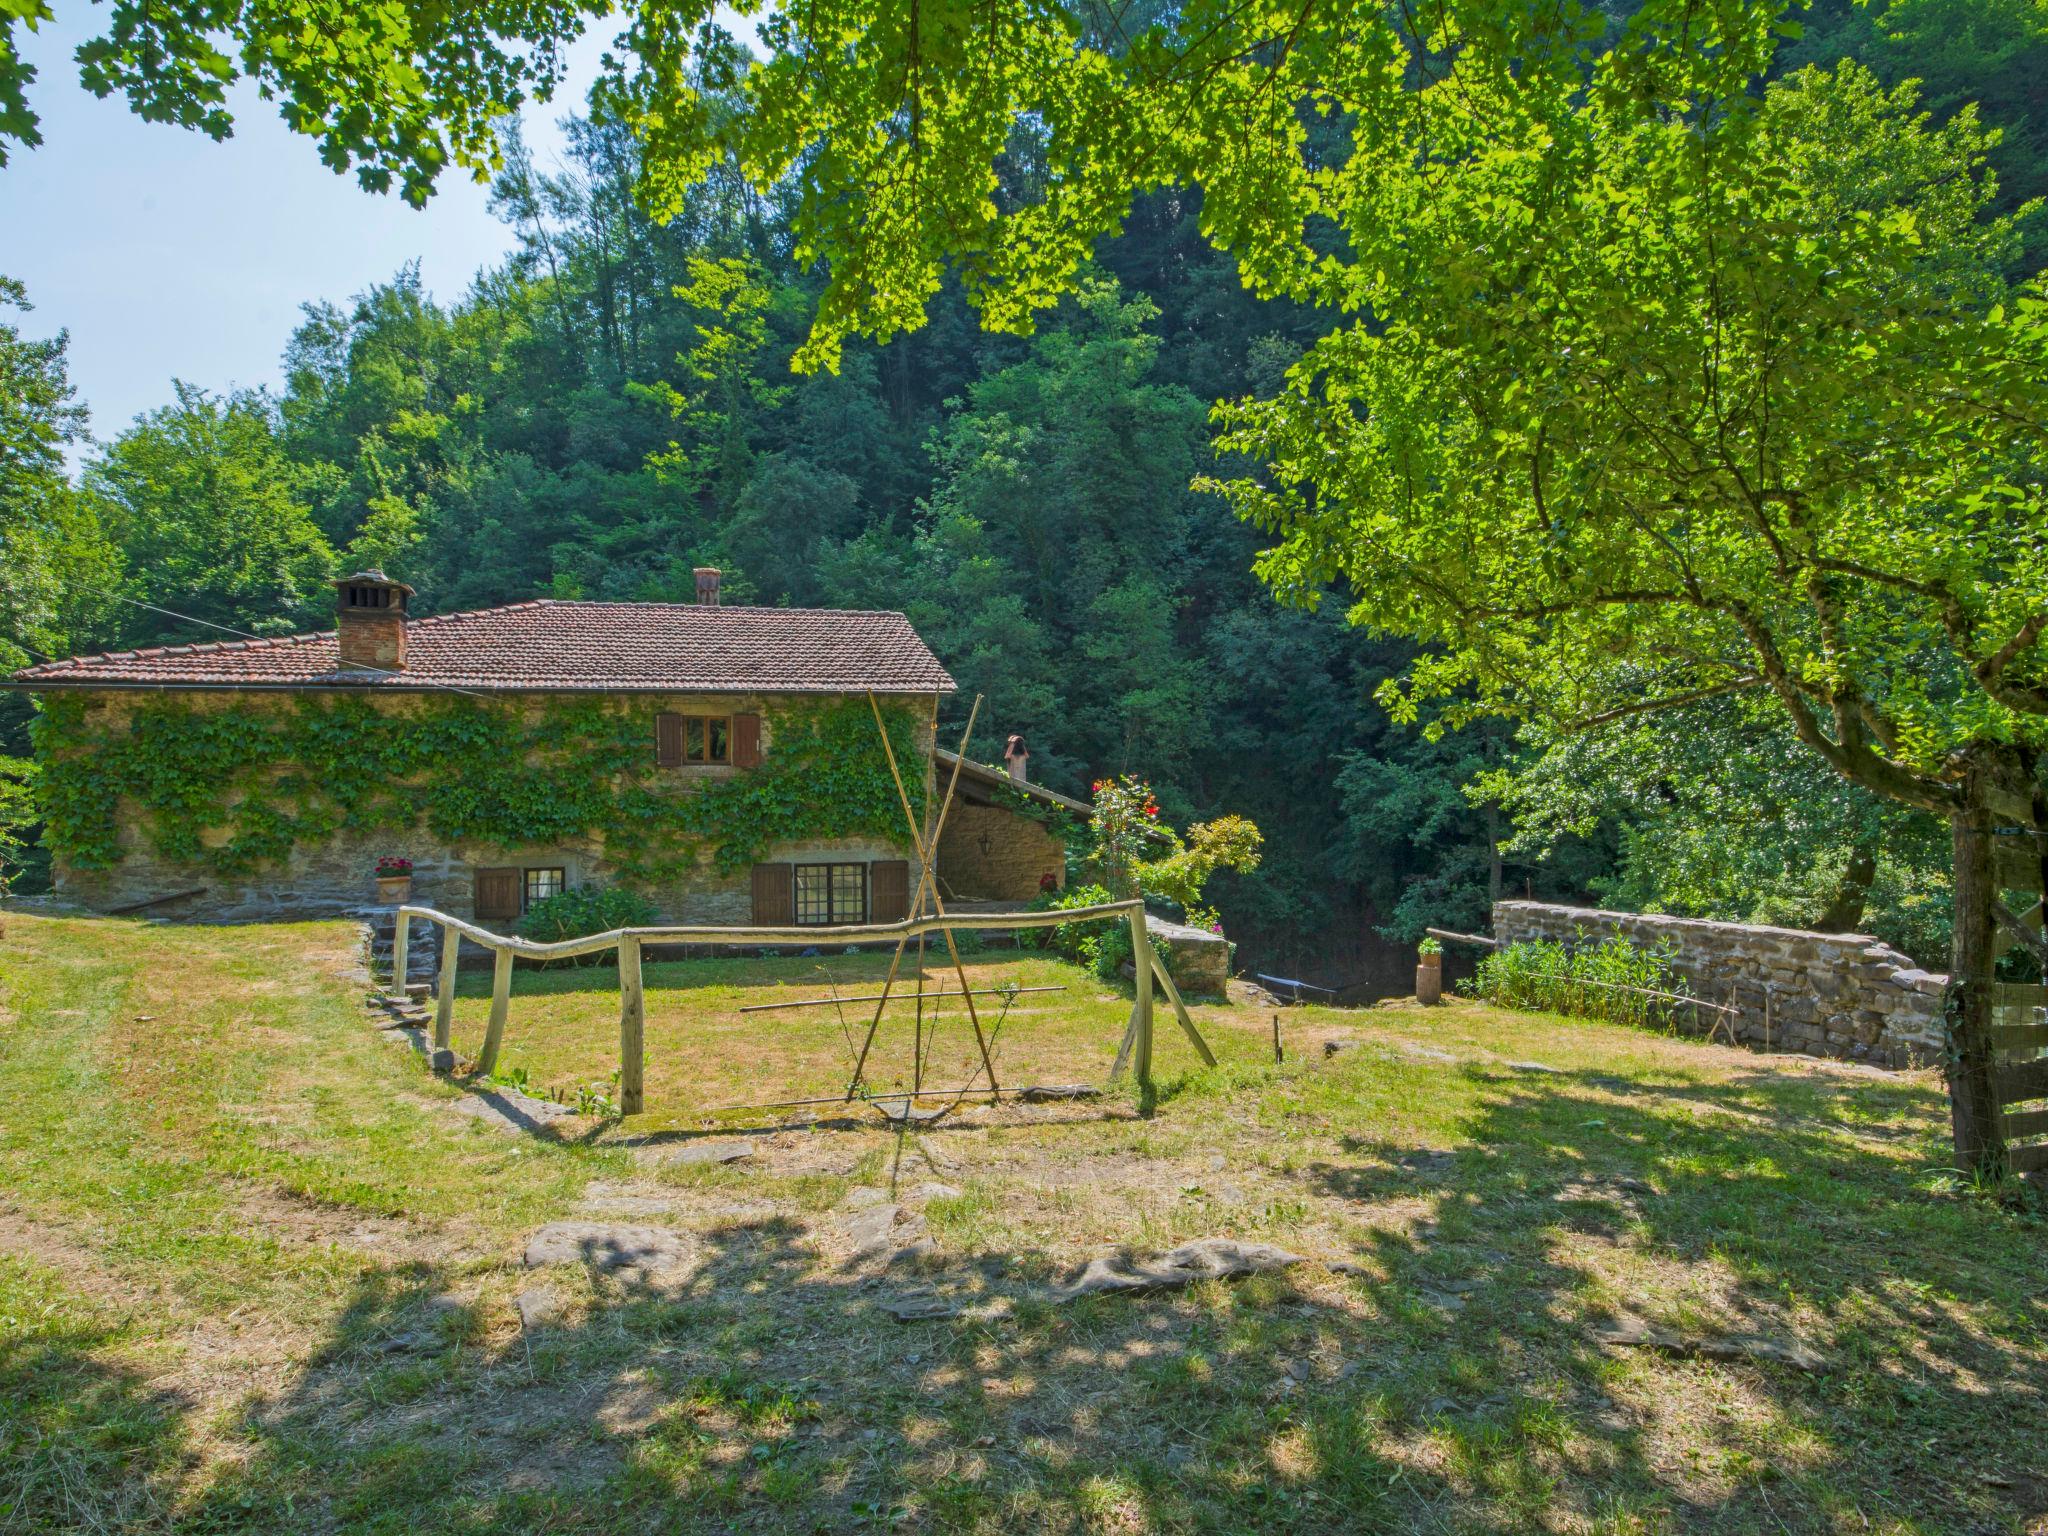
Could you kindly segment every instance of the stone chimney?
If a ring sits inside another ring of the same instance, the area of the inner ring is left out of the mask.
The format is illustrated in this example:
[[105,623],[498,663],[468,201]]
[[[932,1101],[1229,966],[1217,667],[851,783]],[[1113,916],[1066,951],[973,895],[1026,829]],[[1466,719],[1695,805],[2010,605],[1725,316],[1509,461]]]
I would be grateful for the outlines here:
[[696,595],[696,602],[701,605],[717,606],[721,602],[719,593],[721,570],[715,567],[696,567],[694,571]]
[[1027,782],[1028,750],[1021,734],[1012,734],[1007,739],[1003,755],[1004,761],[1013,782],[1020,784]]
[[385,671],[401,671],[405,664],[407,605],[414,588],[389,578],[381,571],[372,568],[337,581],[337,630],[342,666]]

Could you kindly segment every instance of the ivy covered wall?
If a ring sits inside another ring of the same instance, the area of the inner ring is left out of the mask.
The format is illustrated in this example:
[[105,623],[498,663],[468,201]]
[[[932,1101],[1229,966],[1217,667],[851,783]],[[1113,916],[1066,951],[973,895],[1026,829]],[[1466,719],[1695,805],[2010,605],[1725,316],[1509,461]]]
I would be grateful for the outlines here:
[[[361,889],[375,851],[441,851],[443,867],[482,861],[490,850],[581,850],[584,873],[655,889],[693,882],[731,885],[774,847],[857,843],[895,850],[905,843],[902,811],[867,700],[716,696],[549,696],[205,694],[155,695],[115,693],[46,695],[33,733],[43,768],[39,790],[61,888],[101,903],[175,877],[247,892],[318,880]],[[762,715],[763,757],[756,769],[655,767],[654,716],[662,710]],[[922,814],[929,713],[899,701],[882,709],[915,808]]]

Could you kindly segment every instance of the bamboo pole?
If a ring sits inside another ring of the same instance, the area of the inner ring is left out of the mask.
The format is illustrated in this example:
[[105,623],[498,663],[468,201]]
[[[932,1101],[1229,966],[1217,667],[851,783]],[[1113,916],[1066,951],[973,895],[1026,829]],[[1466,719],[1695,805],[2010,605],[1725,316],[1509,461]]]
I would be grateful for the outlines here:
[[439,975],[439,986],[434,1025],[433,1043],[436,1051],[451,1050],[452,1014],[456,987],[460,938],[445,922],[441,927],[441,949]]
[[[876,1001],[881,999],[882,994],[863,994],[837,998],[816,998],[767,1004],[748,1005],[736,1010],[741,1013],[780,1011],[847,1003]],[[1064,984],[1021,987],[1015,989],[1015,995],[1069,990]],[[948,998],[958,996],[958,992],[943,989],[928,993],[921,993],[917,998],[899,997],[896,1001]],[[1008,988],[983,988],[974,995],[986,997],[1006,995]]]
[[407,997],[409,928],[410,922],[409,915],[402,907],[396,915],[393,942],[391,994],[400,997]]
[[[919,861],[919,879],[906,916],[913,919],[923,917],[925,891],[929,882],[936,898],[935,859],[927,856],[927,842],[912,815],[879,705],[872,690],[867,695],[904,813],[911,832],[912,845]],[[849,1101],[857,1094],[866,1064],[910,936],[906,934],[898,941],[874,1016],[864,1036],[845,1098]],[[949,783],[945,803],[929,844],[935,849],[959,776],[961,760],[982,699],[977,695]],[[920,994],[924,977],[923,946],[921,941],[918,974]],[[921,1007],[918,1034],[922,1035]],[[936,740],[936,704],[933,727]]]
[[[929,886],[933,907],[942,920],[946,914],[936,886],[936,851],[957,785],[961,766],[983,699],[977,694],[961,741],[943,805],[928,845],[918,827],[876,699],[871,691],[868,696],[913,844],[920,860],[920,874],[913,913],[921,918],[924,898]],[[986,1040],[950,927],[936,924],[945,940],[961,989],[983,1063],[993,1088],[997,1081]],[[860,1051],[846,1097],[854,1097],[902,956],[903,943],[899,943],[874,1017]]]
[[644,1102],[644,993],[642,979],[640,940],[627,937],[620,942],[617,953],[620,999],[620,1109],[623,1116],[642,1113]]
[[476,1068],[478,1075],[487,1077],[494,1074],[509,1012],[509,997],[514,958],[514,951],[508,947],[499,947],[494,955],[493,994],[486,1034]]

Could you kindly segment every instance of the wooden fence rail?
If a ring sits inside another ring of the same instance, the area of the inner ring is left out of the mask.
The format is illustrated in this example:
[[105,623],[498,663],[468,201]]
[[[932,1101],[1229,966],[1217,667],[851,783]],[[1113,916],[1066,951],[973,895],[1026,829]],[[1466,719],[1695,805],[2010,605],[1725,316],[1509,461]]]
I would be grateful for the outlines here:
[[1093,920],[1122,919],[1130,923],[1136,972],[1135,1001],[1111,1080],[1131,1062],[1141,1083],[1151,1085],[1154,979],[1174,1008],[1177,1021],[1206,1065],[1216,1062],[1149,941],[1142,900],[1132,899],[1061,910],[943,914],[883,924],[741,928],[714,926],[629,927],[553,943],[499,934],[426,906],[402,905],[397,912],[393,951],[394,989],[403,990],[411,921],[436,924],[443,930],[433,1036],[435,1052],[451,1050],[452,1011],[460,940],[466,938],[493,953],[493,989],[489,1019],[476,1070],[485,1077],[495,1071],[508,1019],[513,962],[517,957],[541,962],[617,950],[620,1004],[620,1110],[635,1115],[644,1109],[645,1000],[641,974],[642,947],[650,943],[699,943],[744,946],[902,941],[933,932],[1042,928]]

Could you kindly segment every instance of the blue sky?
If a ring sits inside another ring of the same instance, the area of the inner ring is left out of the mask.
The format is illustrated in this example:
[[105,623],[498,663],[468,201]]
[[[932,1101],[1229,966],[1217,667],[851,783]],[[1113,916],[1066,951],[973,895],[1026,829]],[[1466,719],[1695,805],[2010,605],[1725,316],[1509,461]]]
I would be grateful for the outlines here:
[[[71,376],[99,437],[113,437],[138,413],[168,400],[174,376],[212,389],[279,384],[281,352],[305,301],[344,300],[417,258],[427,287],[444,302],[461,296],[475,273],[511,249],[510,234],[488,211],[486,190],[450,173],[426,209],[415,211],[394,195],[370,195],[320,164],[314,141],[287,131],[270,105],[245,86],[234,93],[235,137],[222,144],[180,128],[141,122],[118,97],[98,101],[79,86],[71,54],[104,13],[75,3],[26,41],[25,56],[40,70],[30,98],[42,117],[43,147],[14,151],[0,175],[0,272],[22,280],[36,309],[16,322],[37,337],[69,329]],[[527,134],[540,165],[553,168],[562,142],[555,119],[581,103],[614,27],[602,25],[571,54],[571,73],[554,102],[528,113]]]

